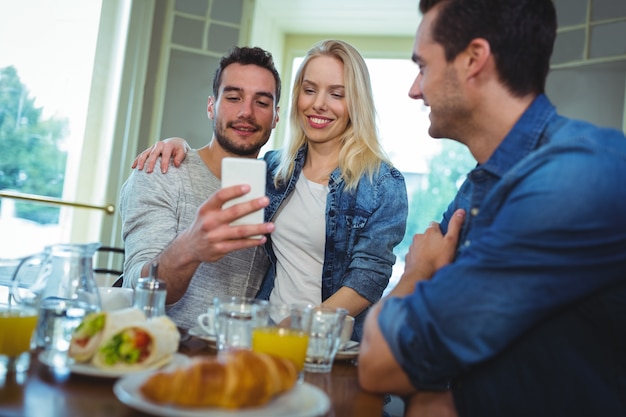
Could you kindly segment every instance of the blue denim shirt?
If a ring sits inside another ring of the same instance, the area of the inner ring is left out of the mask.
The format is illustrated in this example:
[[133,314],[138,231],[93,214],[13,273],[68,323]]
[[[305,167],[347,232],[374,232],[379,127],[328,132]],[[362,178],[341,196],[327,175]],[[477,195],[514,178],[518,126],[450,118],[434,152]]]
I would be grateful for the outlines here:
[[[472,170],[445,214],[441,226],[444,233],[454,211],[462,207],[467,213],[455,261],[437,272],[431,280],[419,283],[414,293],[404,299],[391,298],[383,306],[378,323],[395,357],[418,389],[442,389],[452,387],[460,416],[568,415],[626,415],[626,139],[622,132],[560,117],[546,96],[539,95],[488,160]],[[602,407],[622,413],[597,413]]]
[[[407,192],[403,176],[398,170],[382,163],[370,182],[367,176],[361,179],[356,190],[351,192],[346,191],[338,168],[331,173],[326,208],[326,243],[324,251],[324,262],[322,274],[322,301],[326,300],[343,286],[351,288],[363,297],[374,303],[380,299],[389,281],[395,259],[393,248],[400,243],[404,235],[408,210]],[[294,189],[302,170],[306,154],[306,147],[302,147],[297,154],[293,176],[284,185],[277,189],[273,181],[273,173],[279,162],[279,151],[269,151],[264,157],[268,165],[267,184],[267,194],[270,199],[270,204],[265,210],[266,221],[271,221],[284,200]],[[274,285],[276,257],[272,249],[271,234],[266,245],[272,264],[257,297],[268,299]],[[363,321],[369,308],[356,316],[352,340],[361,340]]]

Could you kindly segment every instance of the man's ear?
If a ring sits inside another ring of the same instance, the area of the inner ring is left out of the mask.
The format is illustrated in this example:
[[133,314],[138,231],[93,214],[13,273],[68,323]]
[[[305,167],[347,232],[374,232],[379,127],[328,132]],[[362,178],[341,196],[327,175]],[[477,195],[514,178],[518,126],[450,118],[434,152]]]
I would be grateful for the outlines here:
[[466,73],[466,77],[469,79],[477,76],[486,69],[492,56],[489,42],[483,38],[476,38],[471,41],[463,53],[466,58],[464,62]]
[[275,128],[280,119],[279,114],[280,107],[278,106],[277,105],[274,120],[272,126],[272,128]]
[[214,119],[215,111],[215,99],[213,96],[209,96],[207,106],[207,112],[208,118],[212,120]]

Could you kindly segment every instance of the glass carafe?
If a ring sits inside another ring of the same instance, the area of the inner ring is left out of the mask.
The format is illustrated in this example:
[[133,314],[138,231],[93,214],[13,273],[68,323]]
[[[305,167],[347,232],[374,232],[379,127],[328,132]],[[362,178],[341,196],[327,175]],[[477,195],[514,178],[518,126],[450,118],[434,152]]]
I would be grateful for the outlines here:
[[58,244],[47,246],[43,252],[26,258],[20,264],[14,273],[11,291],[13,302],[32,305],[38,309],[38,319],[33,341],[36,348],[42,348],[61,360],[65,360],[72,333],[86,314],[102,309],[98,290],[93,271],[93,256],[99,246],[98,242],[88,244]]

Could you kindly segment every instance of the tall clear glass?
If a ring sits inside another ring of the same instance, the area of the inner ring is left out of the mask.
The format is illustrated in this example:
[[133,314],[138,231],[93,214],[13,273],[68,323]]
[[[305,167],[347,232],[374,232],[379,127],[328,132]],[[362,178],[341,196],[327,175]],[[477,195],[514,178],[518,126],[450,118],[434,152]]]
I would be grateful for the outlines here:
[[313,309],[307,350],[304,368],[306,372],[326,373],[331,371],[335,356],[338,350],[340,343],[340,337],[348,311],[342,308],[333,308],[318,306]]
[[269,318],[269,303],[264,300],[242,297],[216,297],[214,300],[215,312],[215,328],[218,352],[227,351],[233,349],[251,349],[252,332],[254,328],[267,325]]

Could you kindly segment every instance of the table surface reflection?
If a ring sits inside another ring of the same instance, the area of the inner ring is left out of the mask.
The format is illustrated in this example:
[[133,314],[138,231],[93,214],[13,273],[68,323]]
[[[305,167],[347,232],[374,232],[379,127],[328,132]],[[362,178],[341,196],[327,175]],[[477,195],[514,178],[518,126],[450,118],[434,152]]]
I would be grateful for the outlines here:
[[[59,374],[38,361],[34,353],[28,374],[7,374],[4,380],[0,379],[0,416],[50,417],[63,416],[116,417],[145,416],[149,415],[128,407],[117,399],[113,392],[113,386],[116,380],[71,374]],[[365,392],[359,387],[357,379],[357,369],[353,361],[336,361],[330,374],[305,373],[305,381],[314,385],[326,392],[331,400],[331,409],[323,417],[382,417],[383,407],[383,396]],[[178,352],[189,356],[208,355],[215,355],[213,348],[204,340],[188,336],[184,333]]]

